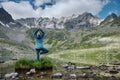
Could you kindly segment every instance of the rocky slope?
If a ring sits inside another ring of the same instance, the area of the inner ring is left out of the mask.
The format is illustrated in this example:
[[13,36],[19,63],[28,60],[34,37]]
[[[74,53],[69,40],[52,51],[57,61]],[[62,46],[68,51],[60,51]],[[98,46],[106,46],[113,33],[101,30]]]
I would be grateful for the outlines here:
[[101,26],[105,27],[106,26],[111,26],[114,21],[115,20],[117,20],[115,19],[119,17],[115,14],[113,13],[109,15],[104,19],[105,20],[101,22],[100,25]]
[[78,17],[71,19],[67,20],[65,23],[65,28],[71,28],[69,29],[73,28],[71,29],[76,28],[80,28],[89,27],[87,28],[91,27],[95,27],[100,24],[101,20],[98,18],[94,16],[90,13],[83,13],[83,14],[78,16]]
[[15,22],[14,21],[11,15],[2,8],[0,8],[0,21],[1,21],[0,24],[3,25],[1,23],[6,24],[11,22]]
[[49,18],[45,17],[47,18],[42,18],[42,17],[37,19],[37,20],[34,18],[19,19],[16,20],[16,22],[18,22],[29,28],[32,28],[36,26],[36,24],[38,24],[42,26],[40,27],[49,28],[56,29],[71,28],[72,29],[73,28],[88,27],[94,27],[98,25],[99,25],[99,24],[101,21],[102,20],[98,18],[89,13],[84,13],[80,15],[74,15],[67,17],[62,17],[58,19],[59,18],[53,18],[55,17],[51,18]]
[[[73,15],[68,17],[56,18],[42,18],[42,17],[37,19],[33,18],[20,19],[14,20],[11,17],[11,20],[7,22],[8,21],[3,21],[4,19],[1,20],[0,31],[0,49],[1,51],[6,50],[11,51],[14,53],[34,53],[34,42],[33,33],[37,24],[41,25],[45,32],[45,43],[44,41],[45,47],[47,47],[50,51],[51,53],[57,51],[59,51],[69,49],[76,49],[101,47],[107,45],[107,43],[102,43],[97,40],[96,37],[103,37],[112,35],[119,34],[120,18],[114,14],[109,15],[108,17],[101,22],[101,19],[98,18],[89,13],[84,13],[80,15]],[[5,11],[4,9],[3,11]],[[2,15],[4,15],[3,13]],[[9,15],[8,13],[7,15]],[[7,23],[4,23],[5,22]]]

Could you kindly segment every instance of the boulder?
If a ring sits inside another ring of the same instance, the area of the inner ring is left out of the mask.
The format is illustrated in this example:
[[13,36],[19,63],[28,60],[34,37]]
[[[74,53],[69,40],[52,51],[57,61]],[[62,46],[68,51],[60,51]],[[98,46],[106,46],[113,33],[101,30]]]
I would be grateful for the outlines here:
[[76,69],[90,69],[90,66],[76,66]]
[[36,73],[35,68],[33,69],[31,69],[30,72],[31,73],[35,74]]
[[76,79],[77,77],[77,75],[75,74],[70,74],[70,79]]
[[110,70],[109,73],[112,74],[116,74],[120,72],[116,70],[115,70]]
[[106,65],[103,65],[99,66],[99,69],[103,70],[107,70],[108,68],[108,66]]
[[68,68],[70,66],[67,64],[62,65],[63,68]]
[[10,73],[5,74],[5,76],[4,76],[6,80],[8,80],[12,78],[13,79],[17,77],[18,75],[18,73],[17,72],[14,72]]
[[30,75],[31,73],[30,72],[26,72],[26,75]]
[[56,73],[51,76],[52,80],[53,78],[57,78],[61,79],[63,75],[62,73]]
[[39,77],[41,77],[42,78],[48,75],[47,72],[41,72],[40,75],[36,76]]
[[5,63],[5,61],[4,60],[0,60],[0,63]]
[[1,72],[0,75],[0,79],[4,78],[3,77]]
[[36,73],[35,69],[30,69],[30,71],[26,73],[26,76],[31,76],[35,74]]
[[75,66],[71,66],[67,67],[68,72],[69,71],[71,71],[75,70]]

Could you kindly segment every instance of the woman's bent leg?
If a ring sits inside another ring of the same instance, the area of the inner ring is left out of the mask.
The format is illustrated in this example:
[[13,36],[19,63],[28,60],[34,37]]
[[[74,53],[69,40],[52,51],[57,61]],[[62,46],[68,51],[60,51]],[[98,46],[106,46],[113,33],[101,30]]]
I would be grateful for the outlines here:
[[46,48],[42,48],[39,50],[43,51],[39,54],[43,54],[48,53],[48,50]]

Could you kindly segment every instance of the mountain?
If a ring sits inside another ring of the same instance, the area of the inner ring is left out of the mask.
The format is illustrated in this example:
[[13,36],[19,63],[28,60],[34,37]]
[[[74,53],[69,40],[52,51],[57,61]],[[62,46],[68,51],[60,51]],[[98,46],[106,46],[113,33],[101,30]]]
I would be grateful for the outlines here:
[[[29,53],[30,54],[34,53],[34,48],[33,50],[34,44],[30,42],[32,42],[28,37],[26,33],[26,30],[30,29],[28,28],[21,23],[13,19],[11,15],[6,11],[2,8],[0,8],[0,55],[7,55],[7,57],[10,56],[12,57],[10,58],[19,58],[20,55],[18,54],[25,54]],[[4,58],[1,58],[4,56],[0,56],[0,60]],[[19,55],[17,56],[15,57],[15,55]]]
[[65,25],[65,28],[78,28],[91,27],[96,27],[98,24],[99,26],[99,24],[101,20],[98,18],[94,16],[90,13],[84,12],[86,13],[82,13],[84,14],[78,16],[78,17],[71,19],[67,20],[64,25]]
[[[114,43],[114,41],[112,43],[113,36],[115,36],[119,37],[120,31],[120,22],[119,24],[120,19],[117,15],[113,14],[110,15],[103,20],[101,24],[101,19],[98,18],[89,13],[82,13],[84,14],[73,16],[65,17],[58,19],[56,19],[56,22],[61,21],[64,28],[62,29],[50,29],[44,28],[45,34],[46,32],[45,37],[44,44],[49,48],[51,53],[56,51],[69,49],[77,49],[90,48],[103,47],[110,44]],[[27,31],[28,36],[32,39],[34,39],[33,37],[33,33],[35,29],[33,28],[32,28]],[[42,24],[50,21],[52,19],[47,18],[40,18],[43,19],[39,22],[40,25],[42,20]],[[86,27],[85,29],[81,29],[84,27]],[[110,36],[110,42],[109,40],[108,36],[109,38]],[[107,23],[108,24],[103,24],[103,23]],[[116,40],[115,40],[116,43],[118,41]],[[46,19],[45,22],[43,22],[45,21],[43,20]],[[110,20],[113,19],[112,21]],[[110,23],[108,22],[111,21]],[[67,22],[67,26],[66,24]],[[45,26],[47,25],[43,25]],[[108,42],[105,42],[106,41]]]
[[118,16],[118,17],[114,19],[111,25],[112,26],[116,26],[120,27],[120,16]]
[[38,26],[38,24],[41,25],[41,27],[46,28],[50,28],[54,29],[55,28],[60,28],[58,29],[63,28],[64,20],[64,18],[56,19],[58,18],[46,18],[48,17],[44,18],[40,17],[42,18],[38,18],[36,21],[36,18],[28,18],[22,19],[24,18],[20,19],[15,20],[15,21],[20,23],[27,27],[28,28],[35,28],[37,24]]
[[6,27],[13,29],[25,30],[26,28],[27,27],[13,19],[12,17],[5,9],[1,8],[0,8],[0,26],[4,26],[1,28]]
[[35,27],[35,18],[25,18],[27,19],[22,18],[20,19],[14,20],[17,22],[23,25],[28,28],[32,28]]
[[8,39],[8,37],[5,33],[9,30],[8,28],[1,25],[0,26],[0,38],[3,38]]
[[6,11],[2,8],[0,8],[0,22],[1,26],[3,22],[3,24],[7,24],[11,22],[15,22],[14,21],[11,15]]
[[[50,51],[48,52],[53,53],[59,52],[61,51],[71,49],[79,49],[94,48],[105,47],[105,46],[110,44],[111,43],[116,43],[118,42],[117,39],[115,41],[111,41],[113,38],[114,40],[113,35],[119,37],[120,31],[120,17],[119,17],[114,14],[109,15],[109,16],[100,23],[101,21],[102,20],[98,18],[90,13],[84,13],[80,15],[74,15],[66,17],[56,18],[45,18],[41,17],[37,19],[33,18],[23,18],[12,21],[6,22],[6,24],[3,20],[5,19],[1,19],[2,26],[1,24],[0,27],[0,51],[3,51],[2,53],[6,53],[5,51],[7,51],[11,53],[17,54],[17,55],[30,53],[30,54],[34,53],[34,39],[33,34],[37,24],[41,25],[41,26],[45,32],[45,36],[44,43],[45,47],[47,47]],[[110,38],[110,39],[108,38],[109,36]],[[115,27],[116,26],[118,27]]]
[[75,14],[71,16],[67,17],[56,18],[52,17],[54,18],[46,18],[48,17],[44,18],[40,17],[39,19],[38,17],[36,21],[36,18],[25,18],[25,19],[23,18],[15,20],[13,20],[12,16],[2,8],[0,8],[0,24],[4,26],[9,27],[13,29],[15,29],[19,28],[21,30],[28,30],[28,29],[36,27],[37,24],[41,25],[41,27],[46,28],[58,29],[69,28],[71,29],[74,28],[91,27],[94,27],[98,25],[100,25],[98,24],[102,21],[100,19],[95,16],[94,16],[90,13],[88,13],[86,12],[80,15],[75,15]]
[[94,16],[90,13],[84,13],[81,15],[73,15],[68,17],[54,18],[55,17],[51,18],[46,18],[48,17],[44,18],[41,17],[39,19],[38,17],[37,22],[35,18],[18,19],[16,20],[15,21],[20,23],[28,28],[34,28],[36,25],[37,24],[41,25],[41,27],[46,28],[59,29],[68,28],[72,28],[70,29],[74,28],[87,27],[94,27],[98,25],[99,25],[99,24],[101,21],[102,20]]
[[112,22],[117,18],[117,15],[114,13],[112,13],[106,17],[100,24],[100,26],[111,26]]
[[21,24],[20,23],[15,21],[9,13],[2,8],[0,8],[0,38],[2,38],[6,40],[6,39],[9,40],[18,41],[19,42],[23,40],[22,35],[20,38],[16,37],[21,35],[21,31],[20,30],[24,29],[25,31],[25,27]]

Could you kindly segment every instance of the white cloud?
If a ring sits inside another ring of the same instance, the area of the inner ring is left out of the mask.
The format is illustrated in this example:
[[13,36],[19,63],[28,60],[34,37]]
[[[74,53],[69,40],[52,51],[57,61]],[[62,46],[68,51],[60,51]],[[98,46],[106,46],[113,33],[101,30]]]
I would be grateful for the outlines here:
[[102,9],[104,6],[104,5],[108,3],[108,0],[104,0],[104,2],[103,2],[100,0],[57,0],[59,1],[55,4],[57,5],[52,6],[52,8],[46,8],[44,11],[44,16],[53,17],[51,16],[59,17],[64,16],[68,16],[74,14],[80,14],[84,12],[89,12],[95,15],[99,13]]
[[0,9],[2,6],[0,2],[0,4]]
[[[20,3],[10,2],[6,2],[2,3],[3,6],[5,10],[6,10],[12,15],[14,19],[22,18],[31,17],[40,17],[38,16],[47,17],[54,17],[69,16],[73,14],[80,14],[84,12],[89,12],[95,15],[96,15],[101,11],[104,6],[105,5],[110,1],[108,0],[103,0],[105,1],[97,0],[55,0],[57,1],[56,4],[51,7],[45,7],[47,8],[43,10],[39,8],[35,10],[32,7],[29,3],[28,1],[23,1]],[[35,3],[36,6],[38,6],[47,1],[50,1],[48,0],[36,0]]]
[[28,4],[30,3],[26,1],[22,1],[21,3],[10,2],[6,2],[2,3],[4,9],[11,14],[14,19],[24,18],[31,17],[40,17],[40,12],[43,10],[40,9],[34,10],[30,4]]
[[35,0],[34,2],[35,6],[37,6],[38,7],[44,3],[51,2],[51,0]]

